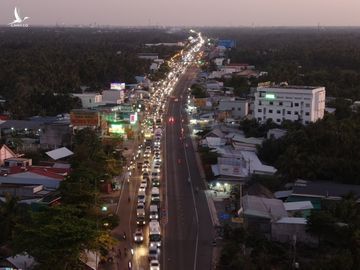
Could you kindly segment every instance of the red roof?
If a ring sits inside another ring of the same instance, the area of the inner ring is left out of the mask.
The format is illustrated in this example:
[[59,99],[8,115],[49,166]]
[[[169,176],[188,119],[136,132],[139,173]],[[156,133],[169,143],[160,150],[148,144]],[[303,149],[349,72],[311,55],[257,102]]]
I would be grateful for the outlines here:
[[65,176],[69,174],[70,170],[71,169],[62,168],[58,168],[34,166],[30,166],[26,167],[27,168],[16,166],[14,166],[9,168],[10,169],[8,173],[9,174],[13,175],[21,173],[28,172],[34,173],[39,175],[55,179],[62,180],[63,180]]

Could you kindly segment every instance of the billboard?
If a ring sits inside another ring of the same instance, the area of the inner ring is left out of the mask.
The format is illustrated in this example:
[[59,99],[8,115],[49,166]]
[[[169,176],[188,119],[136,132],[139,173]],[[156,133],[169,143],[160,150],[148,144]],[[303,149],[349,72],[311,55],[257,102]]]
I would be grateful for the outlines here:
[[124,134],[125,132],[124,126],[121,124],[111,124],[109,129],[109,133]]
[[222,46],[226,48],[235,48],[236,46],[236,41],[234,40],[219,40],[218,42],[218,46]]
[[125,83],[111,83],[110,85],[110,89],[113,90],[121,90],[125,89]]
[[70,112],[70,121],[73,126],[99,126],[100,122],[100,118],[99,113],[95,111],[85,110],[75,110]]

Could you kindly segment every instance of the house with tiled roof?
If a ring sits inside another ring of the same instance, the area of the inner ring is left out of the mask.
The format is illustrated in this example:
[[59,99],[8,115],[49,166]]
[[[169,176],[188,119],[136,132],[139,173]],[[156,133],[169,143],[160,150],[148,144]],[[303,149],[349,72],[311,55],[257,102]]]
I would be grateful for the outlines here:
[[2,168],[0,174],[0,184],[13,184],[36,185],[41,185],[48,189],[57,189],[60,185],[60,184],[70,172],[70,169],[66,168],[56,168],[50,167],[30,166],[23,167],[16,166],[11,167]]

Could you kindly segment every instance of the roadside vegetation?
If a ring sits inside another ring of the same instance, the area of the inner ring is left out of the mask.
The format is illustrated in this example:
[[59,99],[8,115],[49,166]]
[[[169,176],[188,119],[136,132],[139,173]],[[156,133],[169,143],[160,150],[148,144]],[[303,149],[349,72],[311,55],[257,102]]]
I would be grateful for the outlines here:
[[62,182],[59,190],[61,197],[61,204],[49,206],[38,204],[36,208],[18,203],[16,197],[8,197],[5,203],[0,205],[0,225],[2,229],[0,235],[0,244],[3,248],[1,254],[8,256],[26,252],[33,257],[38,264],[37,269],[78,269],[80,262],[80,258],[86,250],[99,251],[99,261],[108,258],[108,251],[116,244],[116,240],[108,232],[118,224],[118,219],[104,210],[99,191],[100,185],[109,181],[112,177],[121,173],[121,162],[116,164],[117,170],[108,170],[109,163],[115,158],[116,152],[112,151],[107,154],[102,143],[93,129],[83,129],[74,136],[74,155],[71,161],[73,170],[66,180]]

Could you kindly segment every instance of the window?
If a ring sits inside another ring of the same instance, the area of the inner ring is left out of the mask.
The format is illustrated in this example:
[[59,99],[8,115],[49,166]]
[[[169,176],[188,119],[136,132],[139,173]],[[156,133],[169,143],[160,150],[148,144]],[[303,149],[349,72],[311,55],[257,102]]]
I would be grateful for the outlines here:
[[258,109],[258,112],[262,112],[262,109]]
[[279,119],[277,119],[276,122],[281,122],[281,120]]
[[305,121],[305,124],[309,124],[309,121]]
[[273,110],[269,109],[269,113],[273,113]]
[[308,103],[306,103],[306,107],[310,107],[310,104]]
[[259,105],[262,105],[262,103],[263,102],[259,101]]
[[291,111],[287,111],[287,114],[291,115]]
[[305,115],[308,116],[309,116],[309,112],[306,112]]
[[299,103],[294,103],[294,106],[297,107],[299,106]]
[[232,107],[232,111],[236,110],[234,109],[236,108]]
[[273,104],[272,100],[270,103],[269,101],[269,105],[273,105]]
[[277,114],[280,114],[282,112],[279,110],[277,110]]
[[241,111],[241,108],[239,106],[238,111]]
[[296,115],[298,115],[298,112],[296,111],[293,113]]
[[89,99],[89,103],[92,103],[91,99]]
[[262,120],[260,116],[258,119],[258,121],[261,121]]
[[279,102],[279,106],[282,106],[283,104],[283,102]]

